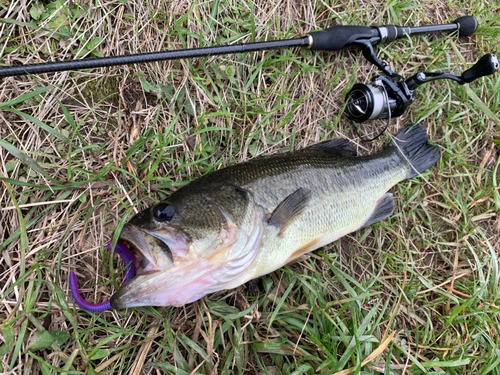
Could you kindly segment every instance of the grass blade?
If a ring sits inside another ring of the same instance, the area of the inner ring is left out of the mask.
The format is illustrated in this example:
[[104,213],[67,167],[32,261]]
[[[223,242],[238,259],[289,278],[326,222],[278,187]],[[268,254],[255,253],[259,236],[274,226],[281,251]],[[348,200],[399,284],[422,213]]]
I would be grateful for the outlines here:
[[52,86],[45,86],[47,87],[42,87],[26,93],[21,95],[15,99],[7,102],[0,103],[0,109],[5,110],[9,109],[11,107],[21,103],[34,97],[37,97],[44,93],[49,91],[55,87]]
[[8,111],[26,119],[32,122],[56,138],[60,139],[60,140],[69,145],[70,144],[70,140],[65,136],[56,130],[52,127],[39,120],[32,116],[20,111],[12,109],[8,109]]
[[37,162],[14,146],[6,141],[0,139],[0,146],[4,147],[10,153],[24,164],[44,177],[48,180],[54,182],[59,183],[59,181],[53,178],[46,172],[41,167]]

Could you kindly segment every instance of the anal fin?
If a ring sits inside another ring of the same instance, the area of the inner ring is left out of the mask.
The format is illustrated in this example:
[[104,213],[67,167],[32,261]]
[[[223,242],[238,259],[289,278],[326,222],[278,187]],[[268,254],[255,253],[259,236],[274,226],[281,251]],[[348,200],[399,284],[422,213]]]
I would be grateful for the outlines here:
[[286,229],[297,217],[306,208],[311,196],[310,190],[302,188],[301,187],[287,197],[276,207],[268,221],[268,224],[272,225],[280,229],[280,234],[284,232]]
[[377,202],[377,204],[374,210],[368,219],[362,227],[366,227],[384,219],[391,215],[394,211],[395,207],[395,203],[394,198],[392,193],[387,193],[381,197]]

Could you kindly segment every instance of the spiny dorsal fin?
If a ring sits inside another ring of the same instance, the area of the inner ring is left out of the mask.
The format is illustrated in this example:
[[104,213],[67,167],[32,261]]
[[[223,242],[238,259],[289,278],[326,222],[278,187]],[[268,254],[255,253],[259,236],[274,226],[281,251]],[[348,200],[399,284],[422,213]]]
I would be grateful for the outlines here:
[[282,234],[286,229],[306,207],[311,197],[310,190],[302,188],[300,188],[284,199],[276,208],[268,221],[268,223],[280,229],[280,234]]
[[371,215],[362,227],[366,227],[377,222],[382,220],[386,218],[392,214],[395,208],[395,202],[392,193],[387,193],[379,199],[375,208]]
[[331,155],[344,156],[357,156],[357,153],[352,144],[347,140],[343,138],[336,138],[309,146],[303,149],[298,151],[299,152],[318,151],[322,151],[326,153]]

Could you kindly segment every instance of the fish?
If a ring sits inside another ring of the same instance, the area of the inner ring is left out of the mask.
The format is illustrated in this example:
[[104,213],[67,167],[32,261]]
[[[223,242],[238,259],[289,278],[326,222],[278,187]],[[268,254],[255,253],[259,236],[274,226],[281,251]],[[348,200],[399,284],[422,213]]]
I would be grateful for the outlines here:
[[395,211],[394,195],[388,191],[401,181],[415,177],[434,165],[440,158],[439,146],[430,144],[426,131],[419,125],[405,127],[380,153],[359,157],[349,140],[339,138],[319,143],[298,151],[258,157],[249,161],[212,172],[193,181],[174,192],[166,199],[136,214],[122,229],[117,246],[131,253],[134,276],[117,290],[110,300],[110,308],[119,309],[143,306],[183,306],[214,292],[235,288],[249,281],[270,273],[291,262],[302,259],[305,255],[346,235],[385,219]]

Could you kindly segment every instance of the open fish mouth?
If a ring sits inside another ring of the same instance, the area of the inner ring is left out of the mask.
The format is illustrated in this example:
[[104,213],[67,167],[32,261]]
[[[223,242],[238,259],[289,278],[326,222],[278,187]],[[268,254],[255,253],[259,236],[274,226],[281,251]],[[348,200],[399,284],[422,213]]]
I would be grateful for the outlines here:
[[[124,280],[121,285],[122,287],[137,276],[145,276],[159,273],[171,267],[173,263],[173,258],[172,253],[168,245],[163,241],[143,231],[134,225],[127,224],[122,231],[114,249],[114,252],[120,256],[125,263],[125,267],[122,272],[124,276]],[[97,313],[115,308],[112,304],[113,298],[103,303],[96,304],[85,301],[79,292],[76,275],[71,270],[69,281],[71,292],[78,306],[90,312]],[[112,241],[108,243],[108,249],[113,250]]]
[[[141,264],[145,261],[139,256],[134,256],[130,250],[123,244],[127,241],[120,241],[119,239],[113,251],[120,256],[125,263],[125,267],[123,273],[125,276],[124,280],[122,284],[123,285],[130,281],[135,276],[136,272],[137,264]],[[97,304],[92,303],[87,301],[80,295],[77,280],[75,273],[71,270],[70,274],[69,281],[71,291],[77,305],[83,309],[93,313],[97,313],[112,309],[110,300]],[[108,249],[113,250],[111,240],[108,244]],[[136,252],[137,254],[141,254],[140,252]],[[138,269],[139,273],[142,269]]]
[[[129,252],[132,258],[133,263],[132,264],[134,271],[134,276],[143,274],[148,273],[147,269],[148,269],[151,262],[149,260],[142,252],[138,250],[137,246],[131,242],[125,239],[120,237],[117,243],[117,247],[120,246],[120,248],[125,247],[125,251]],[[115,253],[117,253],[116,248],[115,249]],[[131,280],[128,278],[127,282]],[[125,280],[122,284],[125,284]],[[119,251],[123,251],[123,249]]]

